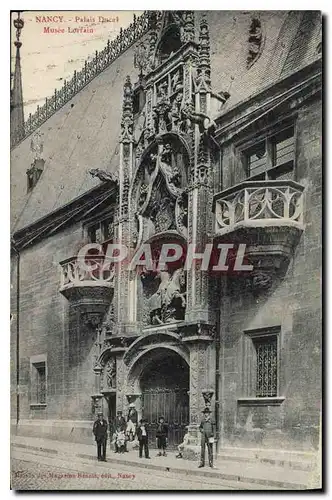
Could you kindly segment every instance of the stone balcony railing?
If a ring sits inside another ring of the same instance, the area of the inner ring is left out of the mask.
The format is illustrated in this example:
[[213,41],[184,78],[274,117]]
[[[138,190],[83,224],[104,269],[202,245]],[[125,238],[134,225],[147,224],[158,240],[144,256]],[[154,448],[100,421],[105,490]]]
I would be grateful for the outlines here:
[[214,200],[215,222],[215,235],[222,235],[234,232],[237,228],[254,227],[281,226],[291,226],[303,230],[303,193],[304,187],[292,180],[269,180],[267,181],[246,181],[222,192],[215,195]]
[[61,275],[60,292],[70,301],[76,303],[87,303],[105,305],[109,305],[111,298],[111,290],[114,286],[114,267],[105,265],[105,257],[101,255],[89,257],[85,259],[85,267],[91,267],[91,271],[80,264],[80,262],[75,256],[60,262],[61,270]]
[[285,272],[303,231],[304,198],[303,193],[304,187],[292,180],[268,180],[264,181],[245,181],[214,196],[215,228],[214,235],[215,241],[236,244],[245,244],[245,257],[248,263],[253,265],[254,272],[281,273]]

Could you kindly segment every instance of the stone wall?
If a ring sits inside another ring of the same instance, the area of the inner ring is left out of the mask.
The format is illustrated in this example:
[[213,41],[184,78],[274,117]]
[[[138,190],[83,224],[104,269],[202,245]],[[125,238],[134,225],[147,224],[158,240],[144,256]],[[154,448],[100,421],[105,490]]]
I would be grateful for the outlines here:
[[[304,231],[290,263],[285,277],[278,282],[272,292],[255,297],[243,289],[221,301],[221,406],[222,446],[233,446],[296,449],[308,450],[317,448],[319,436],[319,423],[321,399],[321,241],[321,186],[322,178],[321,125],[321,105],[319,101],[314,101],[299,109],[296,124],[296,161],[295,180],[305,186]],[[246,397],[244,380],[246,376],[245,363],[244,330],[281,325],[280,340],[279,394],[286,398],[280,406],[262,406],[238,404],[238,398]]]
[[[92,368],[96,331],[82,322],[77,312],[73,311],[67,299],[59,292],[60,284],[60,269],[59,262],[77,253],[82,241],[82,225],[75,225],[21,252],[20,259],[20,420],[34,419],[87,420],[92,419],[91,404],[91,395],[94,391],[94,377]],[[30,357],[44,355],[47,359],[47,407],[31,406]],[[12,368],[11,377],[13,397],[12,404],[12,419],[16,416],[15,402],[16,380],[15,362],[16,356],[16,326],[15,316],[12,325],[11,349],[12,355]],[[15,282],[16,262],[13,258],[12,288],[12,301],[16,303]],[[14,317],[17,312],[13,309]]]

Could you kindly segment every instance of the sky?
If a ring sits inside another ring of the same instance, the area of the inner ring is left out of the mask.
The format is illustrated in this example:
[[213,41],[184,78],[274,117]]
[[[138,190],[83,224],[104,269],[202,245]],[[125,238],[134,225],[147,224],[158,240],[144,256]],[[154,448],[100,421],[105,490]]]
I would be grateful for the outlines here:
[[[133,21],[133,14],[140,15],[143,11],[25,11],[20,15],[24,22],[24,27],[21,33],[20,41],[22,42],[21,55],[22,76],[25,120],[36,111],[38,105],[43,105],[46,97],[52,96],[55,88],[60,89],[63,85],[63,81],[72,77],[75,70],[79,71],[84,65],[85,60],[89,60],[94,57],[96,50],[100,51],[106,46],[108,38],[112,41],[119,32],[121,27],[125,28]],[[75,33],[74,29],[82,27],[92,29],[94,33]],[[65,32],[55,33],[44,33],[44,27],[52,29],[61,29]],[[16,31],[12,24],[11,38],[14,42],[16,35]],[[43,19],[43,16],[58,16],[51,20]],[[12,54],[12,72],[15,53],[13,49]],[[17,15],[14,11],[12,21]],[[16,49],[12,43],[12,48]]]

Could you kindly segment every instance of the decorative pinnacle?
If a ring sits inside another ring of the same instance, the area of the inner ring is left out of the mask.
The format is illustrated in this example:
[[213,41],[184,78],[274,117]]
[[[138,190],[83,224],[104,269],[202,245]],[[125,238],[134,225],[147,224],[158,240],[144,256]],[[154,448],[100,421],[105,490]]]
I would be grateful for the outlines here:
[[202,79],[205,83],[210,84],[211,82],[210,76],[211,72],[210,55],[210,44],[208,22],[207,24],[206,14],[203,14],[201,20],[200,26],[199,41],[199,59],[198,74],[201,81]]
[[134,56],[134,67],[139,69],[140,73],[139,74],[139,78],[142,79],[145,70],[147,66],[148,60],[147,53],[147,49],[143,42],[141,41],[137,46]]
[[132,113],[132,95],[133,97],[132,88],[130,77],[128,74],[124,85],[124,91],[123,112],[123,116],[127,115],[128,113]]
[[129,76],[127,76],[124,86],[123,108],[121,126],[121,141],[123,142],[132,140],[133,128],[133,94],[131,82]]
[[15,18],[13,21],[14,26],[16,29],[16,40],[14,43],[14,45],[18,48],[19,48],[23,45],[22,44],[19,39],[20,39],[21,32],[24,26],[24,22],[23,19],[20,18],[20,11],[17,12],[18,16],[16,20]]
[[184,11],[183,15],[184,27],[184,42],[194,41],[195,39],[195,16],[194,11]]

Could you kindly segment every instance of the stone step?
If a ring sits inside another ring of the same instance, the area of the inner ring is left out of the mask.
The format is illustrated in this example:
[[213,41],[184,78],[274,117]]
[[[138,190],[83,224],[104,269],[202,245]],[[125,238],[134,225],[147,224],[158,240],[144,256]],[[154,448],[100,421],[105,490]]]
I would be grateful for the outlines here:
[[[139,459],[137,451],[131,451],[122,455],[118,455],[108,449],[108,457],[110,462],[157,470],[162,470],[174,472],[181,474],[215,478],[231,481],[236,481],[241,489],[243,484],[249,484],[263,486],[276,489],[300,490],[307,489],[310,482],[310,475],[308,471],[298,470],[293,470],[283,467],[266,465],[261,463],[229,461],[221,460],[216,461],[216,469],[203,468],[197,469],[198,462],[176,459],[172,452],[166,457],[154,457],[155,452],[151,450],[152,460]],[[86,460],[96,460],[96,450],[94,445],[82,445],[35,438],[28,438],[20,436],[12,436],[12,448],[30,450],[35,452],[61,456],[69,459],[74,456]]]
[[273,466],[289,468],[297,470],[311,471],[317,460],[317,453],[305,452],[299,452],[275,450],[238,448],[224,448],[218,452],[217,457],[218,461],[227,461],[259,463]]

